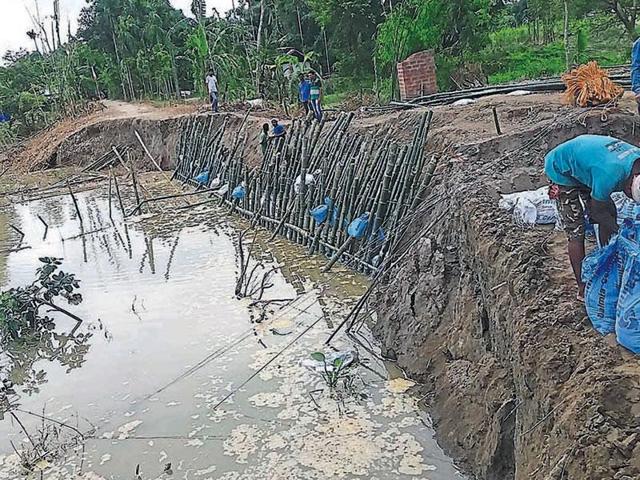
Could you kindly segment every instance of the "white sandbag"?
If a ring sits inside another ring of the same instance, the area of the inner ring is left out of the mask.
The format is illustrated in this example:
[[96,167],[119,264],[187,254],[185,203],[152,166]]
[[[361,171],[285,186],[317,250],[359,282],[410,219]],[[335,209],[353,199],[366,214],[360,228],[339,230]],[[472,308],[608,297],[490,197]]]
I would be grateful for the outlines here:
[[[302,187],[302,179],[300,174],[296,179],[295,181],[294,188],[296,194],[300,194]],[[315,178],[313,174],[307,173],[305,179],[305,183],[307,187],[308,187],[315,184]]]
[[472,99],[462,99],[457,101],[452,104],[454,106],[465,106],[470,105],[476,103],[476,101]]
[[513,218],[515,223],[520,226],[532,226],[538,224],[555,224],[559,229],[559,217],[555,200],[549,199],[549,187],[545,186],[536,190],[519,192],[501,195],[499,202],[499,208],[506,210],[513,210]]
[[518,192],[510,194],[501,194],[501,198],[499,201],[499,206],[501,209],[510,210],[515,207],[515,206],[519,198],[525,198],[536,204],[545,200],[549,200],[549,187],[545,186],[535,190]]

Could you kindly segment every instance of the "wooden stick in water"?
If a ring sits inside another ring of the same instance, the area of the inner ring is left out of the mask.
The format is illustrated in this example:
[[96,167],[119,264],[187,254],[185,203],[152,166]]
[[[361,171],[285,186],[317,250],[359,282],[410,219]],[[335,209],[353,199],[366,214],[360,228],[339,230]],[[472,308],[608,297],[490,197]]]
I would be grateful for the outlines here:
[[[137,175],[134,163],[135,162],[131,161],[131,172],[132,184],[137,205],[140,205],[141,203],[138,187]],[[140,208],[140,213],[143,213],[142,208]]]
[[346,251],[349,247],[354,239],[354,237],[349,236],[345,241],[340,248],[334,255],[331,259],[329,263],[323,268],[322,272],[327,273],[331,270],[334,265]]
[[126,216],[125,210],[124,208],[122,199],[117,178],[118,177],[114,174],[113,178],[114,180],[114,184],[116,192],[117,197],[119,202],[120,209],[122,213],[123,216]]
[[109,175],[108,196],[108,207],[109,217],[112,222],[113,222],[112,211],[112,171],[110,167],[109,171]]
[[78,218],[81,225],[83,225],[83,220],[78,204],[77,200],[69,183],[67,183],[67,186],[70,194],[73,201]]

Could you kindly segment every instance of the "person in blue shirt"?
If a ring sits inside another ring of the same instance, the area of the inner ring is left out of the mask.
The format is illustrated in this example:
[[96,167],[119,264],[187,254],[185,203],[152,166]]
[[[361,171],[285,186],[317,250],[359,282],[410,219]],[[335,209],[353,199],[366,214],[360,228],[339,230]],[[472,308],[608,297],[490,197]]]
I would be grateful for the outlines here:
[[285,144],[286,130],[284,126],[279,123],[278,119],[273,118],[271,122],[272,124],[271,140],[274,142],[276,155],[280,155],[282,152]]
[[310,109],[310,98],[311,84],[304,74],[300,74],[299,79],[299,101],[302,105],[304,109],[305,117],[308,116]]
[[612,235],[618,231],[616,206],[610,196],[614,192],[622,192],[640,204],[640,148],[612,137],[596,135],[581,135],[560,145],[549,152],[545,158],[545,172],[551,182],[550,197],[557,200],[559,214],[564,226],[568,239],[568,251],[571,264],[579,288],[578,299],[583,299],[585,286],[582,280],[582,262],[585,256],[585,232],[584,219],[586,213],[592,222],[599,225],[599,238],[602,246],[607,245]]
[[632,90],[635,96],[638,108],[640,114],[640,38],[634,42],[632,49],[631,62],[631,76]]
[[273,118],[271,122],[272,126],[272,138],[279,138],[284,137],[286,131],[284,126],[280,124],[279,123],[278,119]]

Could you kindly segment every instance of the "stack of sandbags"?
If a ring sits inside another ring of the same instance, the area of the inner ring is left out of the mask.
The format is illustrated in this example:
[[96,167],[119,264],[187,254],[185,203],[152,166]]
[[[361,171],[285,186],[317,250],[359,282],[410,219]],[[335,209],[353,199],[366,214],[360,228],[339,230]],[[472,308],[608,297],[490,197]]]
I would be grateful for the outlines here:
[[613,82],[608,76],[607,72],[599,67],[596,61],[592,61],[573,70],[563,75],[562,79],[567,88],[565,95],[565,99],[570,103],[582,107],[587,107],[611,103],[621,97],[624,92],[623,88]]

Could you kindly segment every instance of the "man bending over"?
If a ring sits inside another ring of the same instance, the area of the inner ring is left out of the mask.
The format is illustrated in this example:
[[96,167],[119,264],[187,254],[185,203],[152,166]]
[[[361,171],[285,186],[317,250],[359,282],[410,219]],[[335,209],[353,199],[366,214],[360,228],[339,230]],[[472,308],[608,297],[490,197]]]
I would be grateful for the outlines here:
[[558,200],[558,210],[568,237],[568,252],[573,271],[579,288],[578,298],[583,301],[585,285],[582,281],[582,262],[585,256],[585,232],[584,221],[585,213],[589,216],[592,222],[599,225],[599,238],[602,246],[606,245],[614,233],[618,231],[616,207],[610,196],[614,192],[622,192],[640,204],[640,148],[612,137],[595,135],[582,135],[566,142],[551,150],[545,158],[545,172],[552,183],[550,197]]

